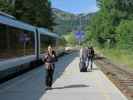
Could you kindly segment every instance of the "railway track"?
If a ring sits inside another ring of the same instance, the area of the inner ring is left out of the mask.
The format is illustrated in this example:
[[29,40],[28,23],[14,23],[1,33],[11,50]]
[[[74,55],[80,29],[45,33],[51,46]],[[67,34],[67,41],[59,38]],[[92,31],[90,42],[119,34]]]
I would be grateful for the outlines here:
[[129,100],[133,100],[133,70],[129,70],[129,68],[127,71],[127,68],[123,66],[117,65],[111,62],[110,60],[103,57],[95,57],[98,58],[102,58],[100,59],[96,59],[96,63],[99,65],[101,70],[108,76],[111,81],[113,81],[114,84],[127,96]]

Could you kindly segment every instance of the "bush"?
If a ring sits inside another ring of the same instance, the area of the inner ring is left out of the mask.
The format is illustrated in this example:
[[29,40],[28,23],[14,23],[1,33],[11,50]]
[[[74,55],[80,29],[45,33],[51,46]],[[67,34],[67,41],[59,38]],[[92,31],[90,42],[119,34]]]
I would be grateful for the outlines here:
[[68,33],[70,34],[64,36],[65,39],[68,45],[76,45],[77,41],[75,36],[74,33],[70,32],[72,33]]
[[123,20],[117,28],[116,27],[117,36],[118,44],[117,44],[119,48],[124,49],[128,49],[133,50],[133,30],[132,25],[133,27],[133,21],[128,20],[124,20],[124,22]]

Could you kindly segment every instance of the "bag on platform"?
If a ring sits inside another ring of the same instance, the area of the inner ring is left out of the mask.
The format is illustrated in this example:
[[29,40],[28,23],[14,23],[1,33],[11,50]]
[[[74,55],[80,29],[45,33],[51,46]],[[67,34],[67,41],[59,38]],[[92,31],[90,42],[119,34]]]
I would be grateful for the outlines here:
[[87,68],[85,62],[81,62],[80,60],[79,66],[80,72],[87,72]]

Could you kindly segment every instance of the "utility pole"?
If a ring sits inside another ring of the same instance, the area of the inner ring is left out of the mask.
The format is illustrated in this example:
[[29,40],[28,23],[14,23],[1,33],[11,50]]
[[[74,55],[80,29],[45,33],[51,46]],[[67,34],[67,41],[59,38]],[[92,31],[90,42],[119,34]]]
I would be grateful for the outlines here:
[[81,15],[79,20],[80,22],[79,21],[80,26],[79,30],[81,31],[82,29],[82,25],[80,24],[82,24],[81,20],[82,16]]

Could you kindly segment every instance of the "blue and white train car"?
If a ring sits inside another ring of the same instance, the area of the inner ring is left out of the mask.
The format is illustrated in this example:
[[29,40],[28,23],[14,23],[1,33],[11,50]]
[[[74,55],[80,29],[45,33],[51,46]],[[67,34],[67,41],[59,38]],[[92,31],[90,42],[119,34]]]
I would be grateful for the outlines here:
[[6,78],[10,78],[16,75],[16,73],[20,73],[24,71],[25,70],[35,67],[37,63],[36,62],[42,58],[41,55],[42,54],[45,52],[48,45],[53,45],[55,44],[57,39],[58,39],[58,35],[55,34],[43,28],[38,28],[29,24],[16,20],[15,18],[9,15],[0,12],[0,80],[2,80]]

